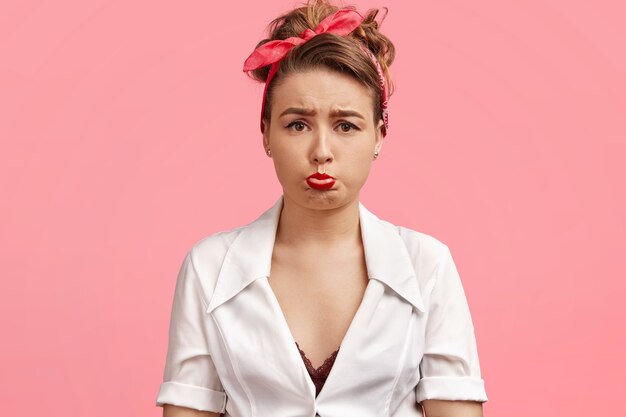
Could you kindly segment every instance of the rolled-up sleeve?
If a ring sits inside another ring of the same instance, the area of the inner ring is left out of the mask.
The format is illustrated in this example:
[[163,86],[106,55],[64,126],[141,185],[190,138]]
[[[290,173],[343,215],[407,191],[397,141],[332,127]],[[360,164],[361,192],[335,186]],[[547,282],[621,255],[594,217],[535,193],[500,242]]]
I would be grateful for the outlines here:
[[451,400],[462,400],[484,402],[488,401],[481,373],[473,323],[462,283],[448,246],[444,244],[435,273],[435,283],[431,292],[425,333],[424,352],[420,366],[421,377],[416,388],[416,399],[418,403],[428,399]]
[[226,395],[219,378],[209,350],[206,327],[209,317],[206,312],[207,305],[203,297],[200,284],[192,259],[191,250],[185,258],[180,269],[176,283],[171,312],[167,355],[163,376],[163,381],[160,385],[155,405],[161,407],[165,404],[170,404],[199,410],[223,413],[225,411]]

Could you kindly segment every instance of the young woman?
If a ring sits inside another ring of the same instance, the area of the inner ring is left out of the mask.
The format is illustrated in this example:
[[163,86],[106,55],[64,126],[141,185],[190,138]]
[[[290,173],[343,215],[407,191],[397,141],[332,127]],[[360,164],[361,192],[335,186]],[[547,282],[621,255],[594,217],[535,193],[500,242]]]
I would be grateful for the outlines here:
[[379,156],[388,125],[387,100],[392,88],[388,68],[394,58],[394,45],[378,31],[375,8],[363,16],[352,7],[339,8],[324,1],[314,1],[272,21],[270,38],[259,43],[243,68],[258,80],[266,82],[260,122],[265,153],[272,158],[283,192],[272,207],[248,225],[210,235],[196,243],[186,255],[179,273],[173,303],[164,378],[156,400],[166,417],[200,416],[267,417],[370,417],[395,416],[480,417],[487,397],[481,375],[472,320],[460,278],[447,245],[429,235],[379,219],[359,202],[359,193],[368,176],[372,162]]

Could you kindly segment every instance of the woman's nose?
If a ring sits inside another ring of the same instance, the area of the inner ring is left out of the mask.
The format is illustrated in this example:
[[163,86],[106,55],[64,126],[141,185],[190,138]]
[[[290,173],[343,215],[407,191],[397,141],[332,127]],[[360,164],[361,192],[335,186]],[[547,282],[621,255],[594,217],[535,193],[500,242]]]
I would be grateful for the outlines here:
[[312,153],[312,160],[317,163],[325,163],[329,162],[333,160],[333,156],[330,145],[330,138],[328,134],[321,129],[317,133],[314,138]]

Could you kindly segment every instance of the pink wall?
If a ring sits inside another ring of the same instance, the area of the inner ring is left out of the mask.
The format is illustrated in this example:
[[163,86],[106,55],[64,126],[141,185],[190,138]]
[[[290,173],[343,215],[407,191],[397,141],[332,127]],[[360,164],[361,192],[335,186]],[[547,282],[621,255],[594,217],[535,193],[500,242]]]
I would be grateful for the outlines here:
[[[202,236],[249,222],[273,203],[281,191],[270,159],[263,153],[258,125],[262,85],[249,81],[240,68],[271,19],[297,2],[187,2],[19,1],[0,4],[0,250],[3,274],[0,289],[3,337],[0,346],[0,395],[3,415],[98,416],[120,415],[157,417],[162,411],[153,405],[163,371],[170,306],[176,274],[186,250]],[[623,415],[626,296],[624,171],[621,163],[626,153],[626,28],[622,1],[454,1],[420,2],[390,0],[356,2],[360,10],[386,5],[390,10],[382,28],[398,48],[392,69],[398,91],[390,101],[390,132],[361,199],[379,217],[434,235],[451,246],[472,309],[487,392],[485,416],[546,416]],[[251,187],[249,174],[255,170],[268,178],[265,187]]]

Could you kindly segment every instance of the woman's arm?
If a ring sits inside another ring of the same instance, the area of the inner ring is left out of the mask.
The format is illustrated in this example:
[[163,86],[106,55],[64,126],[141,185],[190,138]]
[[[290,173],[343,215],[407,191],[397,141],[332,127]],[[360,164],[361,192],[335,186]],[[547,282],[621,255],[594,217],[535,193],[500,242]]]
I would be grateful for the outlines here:
[[176,406],[168,404],[163,404],[163,417],[219,417],[223,414],[213,412],[203,411],[193,409],[185,407]]
[[221,382],[211,355],[208,336],[210,330],[205,326],[211,321],[206,314],[206,303],[202,286],[193,263],[193,248],[187,254],[180,268],[175,288],[171,311],[167,353],[163,377],[155,404],[164,408],[163,417],[220,417],[220,413],[226,413],[225,408],[227,397]]
[[435,400],[422,400],[422,406],[424,410],[426,417],[483,417],[482,407],[482,403],[473,401],[457,401]]

